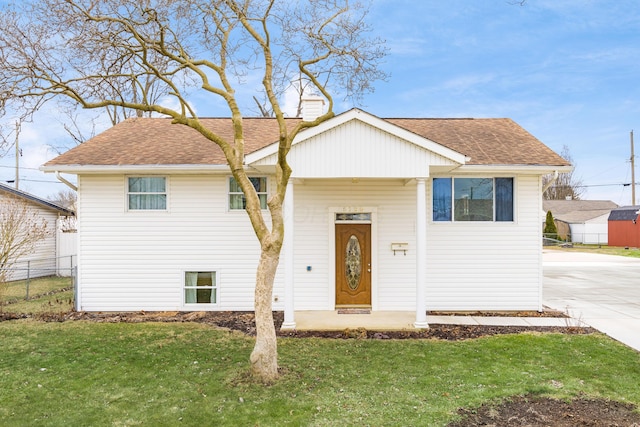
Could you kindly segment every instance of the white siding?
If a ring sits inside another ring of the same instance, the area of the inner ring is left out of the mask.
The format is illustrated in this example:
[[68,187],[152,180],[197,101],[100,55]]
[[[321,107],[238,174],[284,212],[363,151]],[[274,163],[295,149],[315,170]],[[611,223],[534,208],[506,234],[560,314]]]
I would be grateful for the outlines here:
[[[58,216],[58,212],[44,208],[34,203],[27,202],[31,210],[37,213],[38,217],[44,219],[50,232],[49,236],[37,243],[33,252],[26,256],[20,258],[14,266],[15,271],[10,276],[10,280],[22,280],[26,278],[27,274],[32,278],[52,275],[56,275],[56,232]],[[0,203],[3,203],[4,196],[0,193]]]
[[427,231],[428,253],[428,271],[427,310],[536,310],[540,308],[541,276],[540,264],[541,244],[541,213],[540,181],[538,176],[517,176],[515,182],[516,217],[513,223],[486,222],[450,223],[430,221]]
[[[214,310],[252,310],[255,270],[259,256],[259,246],[244,211],[228,211],[227,176],[190,176],[168,177],[168,210],[164,212],[144,211],[126,212],[125,176],[80,177],[79,181],[80,309],[89,311],[162,310],[182,310],[183,271],[217,271],[219,275],[219,301]],[[372,305],[375,310],[414,310],[416,290],[415,183],[396,179],[355,181],[348,179],[320,180],[307,179],[294,185],[295,214],[294,221],[294,301],[296,310],[329,310],[335,307],[333,211],[370,210],[374,212],[372,228]],[[515,181],[516,201],[516,221],[511,223],[435,223],[429,220],[427,231],[428,285],[426,296],[428,310],[509,310],[538,309],[540,304],[541,258],[540,228],[541,220],[540,181],[538,176],[518,176]],[[284,259],[274,284],[275,309],[282,310],[285,297],[283,283]],[[390,244],[395,242],[407,242],[409,250],[406,255],[392,253]]]
[[[376,128],[358,120],[353,120],[322,133],[293,146],[288,156],[288,160],[293,170],[293,177],[308,178],[412,178],[429,176],[429,167],[455,165],[451,160]],[[275,154],[255,163],[258,166],[275,164]]]
[[[372,227],[372,246],[373,308],[380,310],[410,309],[414,306],[415,292],[415,184],[404,185],[401,180],[390,180],[362,181],[355,183],[350,180],[335,180],[309,181],[305,180],[303,185],[294,185],[295,213],[295,240],[294,258],[295,308],[299,310],[329,310],[335,308],[334,250],[332,246],[334,239],[334,224],[329,208],[336,208],[347,212],[373,206],[376,213]],[[406,256],[398,254],[394,256],[390,246],[394,242],[409,242],[409,250]],[[311,266],[311,271],[307,271],[307,266]]]
[[172,176],[168,178],[168,211],[140,211],[130,212],[126,211],[125,176],[81,176],[79,182],[80,187],[79,210],[79,253],[80,309],[85,310],[117,311],[122,310],[182,310],[182,288],[184,271],[216,271],[219,275],[219,304],[212,309],[221,310],[252,310],[256,267],[259,256],[259,247],[245,211],[228,211],[227,190],[228,177],[224,176]]
[[[295,308],[301,310],[327,310],[335,307],[331,216],[327,214],[330,207],[345,207],[346,211],[368,206],[376,206],[374,248],[377,265],[373,264],[373,308],[379,310],[415,310],[416,239],[415,234],[415,182],[405,185],[397,180],[352,182],[348,180],[336,181],[305,181],[303,185],[295,185]],[[428,310],[538,310],[540,301],[540,275],[539,176],[521,176],[516,179],[516,221],[512,223],[436,223],[429,221],[427,232],[428,282],[426,296]],[[390,249],[392,242],[409,242],[408,255],[394,254]],[[430,206],[430,194],[426,195]]]

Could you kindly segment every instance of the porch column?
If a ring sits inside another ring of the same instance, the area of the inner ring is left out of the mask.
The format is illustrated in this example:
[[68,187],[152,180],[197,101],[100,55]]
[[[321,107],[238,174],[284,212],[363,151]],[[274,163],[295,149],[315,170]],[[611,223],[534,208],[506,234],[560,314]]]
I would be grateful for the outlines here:
[[284,203],[284,236],[283,247],[285,264],[284,279],[284,320],[281,329],[295,329],[296,325],[294,318],[294,265],[294,250],[293,246],[294,228],[294,190],[291,178],[288,183]]
[[426,313],[426,290],[427,278],[426,255],[426,234],[427,222],[426,193],[425,178],[417,178],[416,208],[416,282],[416,320],[413,327],[420,328],[428,328]]

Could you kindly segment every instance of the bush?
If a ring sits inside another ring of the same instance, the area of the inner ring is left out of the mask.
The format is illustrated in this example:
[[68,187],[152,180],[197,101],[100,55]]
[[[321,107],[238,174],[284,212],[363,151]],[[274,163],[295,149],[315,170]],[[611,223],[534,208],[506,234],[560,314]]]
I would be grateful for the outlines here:
[[545,226],[543,231],[544,237],[558,240],[558,237],[557,228],[552,215],[551,211],[548,211],[546,217]]

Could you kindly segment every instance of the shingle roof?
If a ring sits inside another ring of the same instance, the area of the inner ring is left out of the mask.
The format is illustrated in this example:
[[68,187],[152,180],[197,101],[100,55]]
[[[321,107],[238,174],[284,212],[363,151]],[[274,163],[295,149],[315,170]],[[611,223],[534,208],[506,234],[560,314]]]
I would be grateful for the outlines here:
[[8,186],[4,184],[0,183],[0,193],[4,192],[12,196],[18,197],[25,200],[32,202],[50,210],[56,211],[62,215],[67,216],[71,216],[75,215],[73,211],[57,205],[57,204],[51,202],[36,196],[12,187]]
[[[225,157],[219,147],[188,126],[173,124],[170,118],[133,118],[124,121],[78,146],[46,163],[45,166],[68,165],[93,165],[98,166],[121,165],[226,165]],[[510,119],[412,119],[393,118],[381,119],[470,157],[470,165],[539,165],[568,166],[567,162]],[[279,130],[276,120],[272,118],[245,118],[243,122],[245,135],[245,154],[249,154],[278,140]],[[224,138],[232,139],[233,131],[230,118],[206,118],[201,120],[205,126]],[[292,127],[302,119],[289,118],[286,125]]]
[[618,208],[612,210],[610,215],[608,219],[610,221],[627,221],[636,220],[638,217],[638,213],[640,210],[640,206],[636,205],[637,206],[627,206]]
[[545,212],[550,211],[555,219],[569,223],[581,223],[609,214],[611,211],[619,206],[615,203],[607,200],[543,200],[543,209]]
[[472,158],[467,164],[476,165],[543,165],[568,166],[569,163],[512,120],[507,118],[455,119],[396,119],[384,119],[390,122]]
[[[45,166],[58,165],[164,165],[227,164],[224,155],[218,146],[190,127],[174,124],[170,118],[130,118],[92,138],[80,145],[46,163]],[[266,118],[249,118],[244,120],[245,144],[245,153],[249,153],[277,141],[279,133],[277,120]],[[205,118],[201,120],[204,126],[229,140],[233,140],[233,130],[231,120],[227,118]],[[289,125],[293,126],[301,119],[288,119]]]

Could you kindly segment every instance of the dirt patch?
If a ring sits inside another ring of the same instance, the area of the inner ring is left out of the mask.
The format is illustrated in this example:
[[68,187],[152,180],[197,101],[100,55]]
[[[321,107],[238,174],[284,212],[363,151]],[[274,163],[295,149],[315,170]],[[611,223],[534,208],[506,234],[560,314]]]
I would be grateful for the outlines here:
[[[498,405],[484,405],[475,409],[462,408],[458,411],[462,418],[448,427],[495,426],[528,426],[532,427],[553,426],[559,427],[578,426],[615,426],[640,427],[640,413],[634,411],[634,405],[604,400],[578,399],[568,402],[541,397],[518,396]],[[296,338],[315,337],[337,339],[437,339],[453,341],[478,338],[485,336],[528,332],[578,334],[588,334],[596,332],[593,328],[570,327],[530,327],[475,325],[452,325],[430,324],[430,328],[425,330],[389,331],[371,331],[363,329],[348,329],[341,331],[279,331],[283,318],[283,312],[274,312],[274,322],[279,336]],[[0,313],[0,321],[7,320],[30,318],[43,321],[58,322],[77,320],[114,323],[165,322],[195,322],[241,332],[251,336],[255,335],[255,320],[252,312],[154,312],[108,313],[71,312],[32,315],[11,313]],[[454,314],[479,316],[486,315],[496,316],[505,315],[523,317],[563,317],[562,313],[557,312],[488,313],[456,313]],[[450,315],[455,313],[446,312],[438,315]]]
[[635,405],[601,399],[593,399],[581,398],[570,401],[564,401],[542,397],[518,396],[498,405],[483,405],[476,409],[460,409],[459,414],[463,416],[462,420],[449,424],[448,427],[503,426],[553,427],[572,427],[576,426],[611,427],[615,426],[636,427],[640,426],[640,413],[634,411]]

